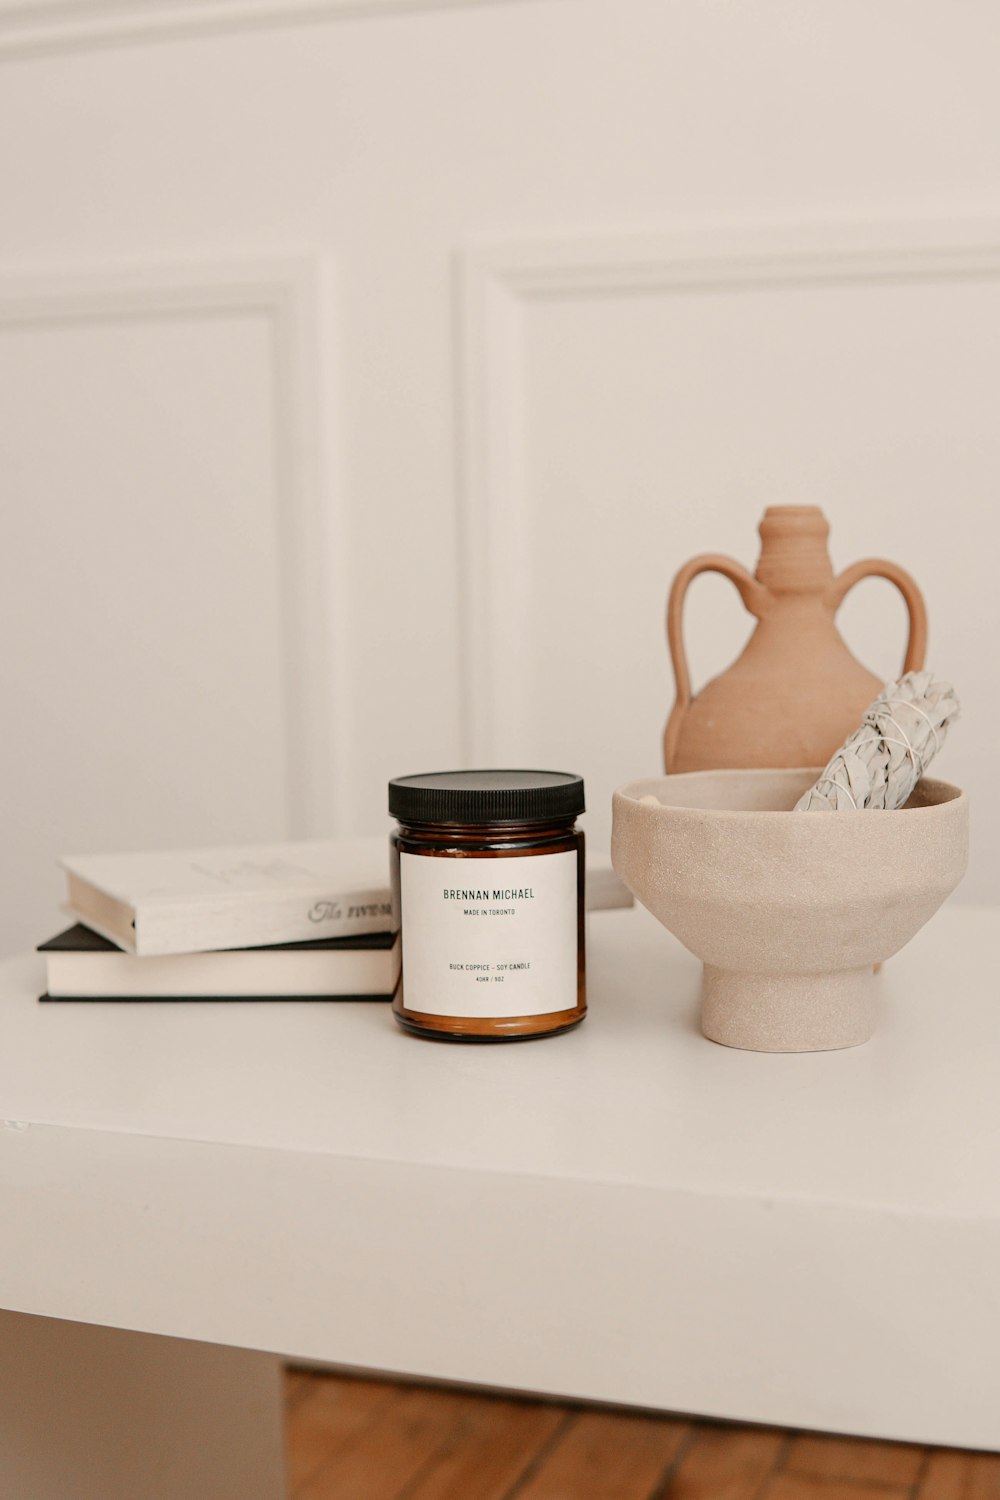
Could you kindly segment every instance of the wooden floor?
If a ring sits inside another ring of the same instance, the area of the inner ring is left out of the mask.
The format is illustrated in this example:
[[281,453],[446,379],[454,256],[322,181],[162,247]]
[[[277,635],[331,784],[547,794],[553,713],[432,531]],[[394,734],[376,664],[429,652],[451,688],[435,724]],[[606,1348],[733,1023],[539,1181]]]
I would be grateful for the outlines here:
[[286,1386],[289,1469],[292,1500],[1000,1500],[1000,1455],[981,1454],[602,1410],[320,1374],[289,1372]]

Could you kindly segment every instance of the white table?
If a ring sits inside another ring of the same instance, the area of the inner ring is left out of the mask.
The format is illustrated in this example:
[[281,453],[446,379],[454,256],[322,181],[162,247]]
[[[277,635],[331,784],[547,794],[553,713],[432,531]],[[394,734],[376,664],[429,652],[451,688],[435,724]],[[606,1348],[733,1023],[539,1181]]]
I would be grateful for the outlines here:
[[277,1353],[360,1367],[750,1420],[957,1445],[1000,1448],[1000,926],[996,912],[948,906],[882,974],[884,1013],[875,1040],[855,1051],[794,1056],[743,1054],[703,1041],[695,1026],[699,967],[643,910],[596,913],[590,918],[591,1016],[578,1031],[547,1041],[495,1047],[455,1047],[405,1036],[381,1004],[37,1005],[41,966],[33,955],[0,968],[0,1292],[4,1415],[8,1491],[47,1500],[272,1500],[281,1493]]

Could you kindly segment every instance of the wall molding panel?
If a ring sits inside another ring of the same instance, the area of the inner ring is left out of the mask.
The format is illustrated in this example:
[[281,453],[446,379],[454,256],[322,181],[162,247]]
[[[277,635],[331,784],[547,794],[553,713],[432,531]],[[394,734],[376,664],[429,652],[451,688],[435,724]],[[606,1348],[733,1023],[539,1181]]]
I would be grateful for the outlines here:
[[428,11],[517,3],[521,0],[12,0],[0,0],[0,56],[18,57],[128,43],[167,40],[216,33]]
[[611,299],[664,294],[691,296],[720,291],[885,284],[979,281],[1000,279],[1000,224],[992,221],[966,223],[841,223],[722,229],[672,235],[578,236],[472,247],[458,253],[456,274],[457,378],[457,457],[460,528],[463,552],[463,748],[467,763],[487,763],[495,751],[500,716],[520,727],[524,723],[523,676],[528,643],[516,639],[516,622],[522,618],[531,552],[524,474],[525,320],[534,304],[547,300]]
[[317,262],[305,258],[281,260],[242,259],[237,262],[77,272],[31,278],[0,277],[0,328],[182,318],[215,319],[244,315],[263,317],[269,327],[270,379],[274,405],[275,469],[273,480],[282,624],[281,652],[290,836],[336,825],[343,785],[330,723],[341,680],[332,661],[331,640],[339,638],[332,614],[342,606],[333,573],[337,555],[330,536],[337,517],[323,514],[320,439],[319,353],[317,337],[320,278]]

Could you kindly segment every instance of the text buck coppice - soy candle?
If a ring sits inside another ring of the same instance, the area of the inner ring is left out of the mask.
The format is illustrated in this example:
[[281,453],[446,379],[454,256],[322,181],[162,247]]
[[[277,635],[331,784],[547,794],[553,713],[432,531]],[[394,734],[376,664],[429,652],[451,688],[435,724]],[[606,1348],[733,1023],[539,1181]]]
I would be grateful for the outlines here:
[[391,838],[394,912],[402,933],[402,980],[392,1006],[398,1021],[412,1032],[444,1040],[504,1040],[555,1034],[578,1024],[585,1016],[584,835],[574,821],[584,810],[583,779],[560,771],[486,770],[433,773],[399,778],[389,782],[389,809],[400,825]]

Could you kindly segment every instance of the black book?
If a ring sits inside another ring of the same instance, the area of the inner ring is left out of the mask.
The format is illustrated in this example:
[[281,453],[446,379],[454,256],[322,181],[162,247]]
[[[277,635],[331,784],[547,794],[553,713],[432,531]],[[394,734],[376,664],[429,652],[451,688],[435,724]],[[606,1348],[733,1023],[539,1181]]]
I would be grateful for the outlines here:
[[125,951],[80,923],[38,946],[47,963],[47,991],[40,998],[45,1001],[234,1000],[287,999],[390,1000],[399,981],[399,933],[386,932],[248,948],[141,957]]

